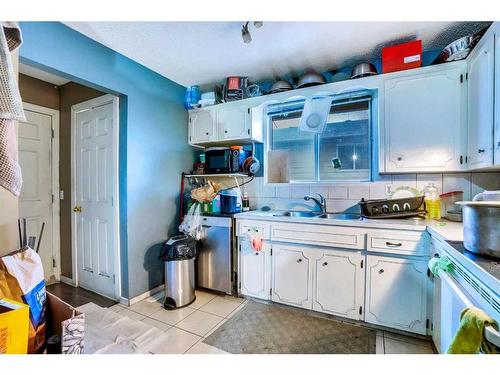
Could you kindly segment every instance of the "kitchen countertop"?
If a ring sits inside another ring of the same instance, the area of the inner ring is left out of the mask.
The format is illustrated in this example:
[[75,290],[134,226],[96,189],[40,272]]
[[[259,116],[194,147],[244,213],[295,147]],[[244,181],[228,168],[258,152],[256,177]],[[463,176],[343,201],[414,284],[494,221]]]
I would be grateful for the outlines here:
[[393,229],[404,230],[423,231],[428,230],[430,234],[439,236],[441,240],[448,241],[463,241],[463,228],[462,223],[443,220],[438,221],[413,218],[401,219],[367,219],[363,218],[358,220],[343,220],[315,218],[307,218],[283,216],[274,216],[285,211],[264,211],[256,210],[233,215],[237,219],[261,220],[277,222],[285,222],[307,224],[317,224],[356,227],[361,227],[383,229]]

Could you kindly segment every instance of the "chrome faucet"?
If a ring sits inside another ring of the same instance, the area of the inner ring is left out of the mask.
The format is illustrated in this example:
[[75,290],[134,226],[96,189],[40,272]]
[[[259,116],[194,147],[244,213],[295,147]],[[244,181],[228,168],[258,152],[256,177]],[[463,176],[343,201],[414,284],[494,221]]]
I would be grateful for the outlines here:
[[314,193],[319,196],[319,199],[316,198],[310,195],[306,195],[304,196],[304,200],[309,201],[309,200],[313,200],[321,209],[321,213],[323,214],[327,212],[326,204],[326,200],[321,194],[317,193]]

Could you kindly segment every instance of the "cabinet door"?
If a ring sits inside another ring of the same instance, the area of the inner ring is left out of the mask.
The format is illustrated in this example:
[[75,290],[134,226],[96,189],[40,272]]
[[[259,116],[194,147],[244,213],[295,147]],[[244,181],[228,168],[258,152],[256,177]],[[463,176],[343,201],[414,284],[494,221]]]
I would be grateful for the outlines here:
[[494,90],[494,35],[492,34],[475,48],[468,59],[468,164],[469,168],[479,168],[491,166],[493,162],[493,142]]
[[500,99],[499,101],[500,95],[500,24],[497,24],[495,34],[495,93],[494,97],[497,99],[495,105],[495,115],[494,123],[495,121],[494,140],[494,165],[500,165]]
[[272,300],[277,302],[310,309],[312,308],[311,285],[311,274],[312,268],[311,259],[307,251],[297,246],[292,246],[278,245],[274,244],[272,260],[273,265],[272,288]]
[[383,129],[383,141],[379,152],[381,160],[385,160],[384,172],[414,172],[419,171],[438,172],[465,169],[466,139],[466,101],[465,64],[455,64],[451,67],[431,68],[419,73],[388,79],[385,83],[385,111]]
[[240,293],[244,295],[268,300],[270,297],[270,292],[271,284],[270,280],[271,276],[271,266],[270,245],[265,242],[262,250],[258,252],[253,249],[249,241],[240,239],[240,257],[239,262],[240,268],[239,272],[240,286]]
[[336,315],[358,320],[362,318],[362,310],[364,295],[364,258],[366,257],[359,252],[332,250],[324,250],[320,258],[315,260],[313,309],[320,312],[335,314]]
[[218,122],[221,135],[221,139],[225,140],[236,139],[245,139],[250,138],[250,116],[248,108],[238,103],[238,105],[228,105],[224,106],[218,110]]
[[427,307],[426,298],[426,278],[427,262],[423,260],[416,260],[367,255],[367,260],[365,318],[367,322],[421,334],[426,334]]
[[189,114],[189,143],[194,144],[212,142],[217,140],[216,126],[215,111],[208,109],[200,109],[202,110],[190,111]]

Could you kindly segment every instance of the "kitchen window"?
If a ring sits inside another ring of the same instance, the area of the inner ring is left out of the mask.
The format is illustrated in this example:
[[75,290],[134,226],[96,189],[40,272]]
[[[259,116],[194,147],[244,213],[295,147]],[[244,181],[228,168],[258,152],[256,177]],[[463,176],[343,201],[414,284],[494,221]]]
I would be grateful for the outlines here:
[[345,98],[333,98],[324,128],[319,132],[304,131],[300,129],[300,123],[305,101],[301,100],[269,106],[267,110],[268,141],[267,148],[267,182],[272,183],[306,182],[361,181],[370,181],[371,161],[371,95],[363,94]]

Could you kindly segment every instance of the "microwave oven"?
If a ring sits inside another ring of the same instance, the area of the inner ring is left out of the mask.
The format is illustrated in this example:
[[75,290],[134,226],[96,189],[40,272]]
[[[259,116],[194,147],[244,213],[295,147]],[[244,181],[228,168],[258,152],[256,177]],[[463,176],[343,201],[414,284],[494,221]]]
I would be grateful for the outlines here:
[[205,150],[205,173],[211,174],[216,173],[235,173],[239,171],[240,167],[240,154],[238,150],[231,150],[230,148],[222,147],[213,147]]

